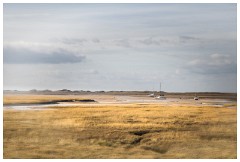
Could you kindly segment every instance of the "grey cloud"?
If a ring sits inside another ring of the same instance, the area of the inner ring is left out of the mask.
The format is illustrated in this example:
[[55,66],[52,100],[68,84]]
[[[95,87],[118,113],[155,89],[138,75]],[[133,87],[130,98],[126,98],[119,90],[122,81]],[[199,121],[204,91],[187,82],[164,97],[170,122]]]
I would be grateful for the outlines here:
[[155,38],[151,37],[149,37],[142,39],[138,40],[139,43],[146,45],[157,45],[155,46],[169,45],[171,46],[177,44],[175,43],[179,43],[179,41],[176,37],[172,37],[168,38],[162,37]]
[[201,39],[196,37],[190,36],[179,36],[179,42],[181,43],[185,43],[199,41],[200,43]]
[[96,43],[100,43],[100,40],[96,38],[95,38],[91,40],[93,41],[92,42]]
[[82,44],[89,42],[98,43],[102,42],[97,38],[90,39],[84,38],[61,38],[63,39],[59,39],[57,40],[65,44],[72,45],[78,44],[79,45],[84,45]]
[[39,52],[31,51],[26,49],[16,48],[6,48],[6,46],[3,50],[3,59],[4,63],[13,64],[52,64],[71,63],[76,63],[81,62],[86,58],[83,56],[78,56],[70,52],[63,50],[59,49],[58,51],[50,53]]
[[83,46],[87,45],[88,47],[89,43],[91,43],[97,44],[101,43],[100,39],[96,38],[91,38],[93,39],[89,38],[58,38],[60,39],[55,38],[55,39],[52,40],[55,41],[68,45],[78,45]]
[[179,36],[180,39],[185,40],[198,40],[200,39],[195,37],[189,36]]
[[88,40],[84,38],[64,38],[61,40],[60,41],[66,44],[82,44],[88,42]]
[[127,48],[131,47],[131,46],[128,39],[117,39],[119,40],[114,40],[114,43],[118,46]]
[[228,55],[226,55],[215,53],[217,54],[213,54],[206,58],[200,58],[192,60],[191,60],[185,68],[194,73],[203,74],[228,74],[226,73],[232,74],[236,74],[237,72],[237,64],[235,60]]
[[215,75],[220,74],[236,74],[237,72],[237,64],[233,64],[231,65],[217,66],[209,65],[205,66],[207,65],[201,66],[191,67],[190,71],[194,73],[203,74],[205,75],[206,74],[212,75],[217,74]]
[[141,44],[148,45],[158,45],[156,46],[163,45],[182,45],[183,43],[186,44],[186,43],[191,44],[196,42],[196,43],[200,42],[201,44],[202,39],[196,37],[190,36],[177,36],[179,37],[161,38],[161,37],[156,38],[150,37],[138,40]]
[[154,39],[150,37],[151,38],[142,39],[144,40],[139,40],[140,43],[147,45],[158,45],[161,43],[157,40],[154,40]]

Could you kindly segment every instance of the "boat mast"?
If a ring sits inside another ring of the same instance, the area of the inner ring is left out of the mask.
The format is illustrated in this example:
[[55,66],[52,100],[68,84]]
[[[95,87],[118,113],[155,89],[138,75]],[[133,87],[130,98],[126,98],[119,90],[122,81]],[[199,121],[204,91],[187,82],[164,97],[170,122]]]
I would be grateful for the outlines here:
[[161,81],[160,83],[160,97],[161,95]]

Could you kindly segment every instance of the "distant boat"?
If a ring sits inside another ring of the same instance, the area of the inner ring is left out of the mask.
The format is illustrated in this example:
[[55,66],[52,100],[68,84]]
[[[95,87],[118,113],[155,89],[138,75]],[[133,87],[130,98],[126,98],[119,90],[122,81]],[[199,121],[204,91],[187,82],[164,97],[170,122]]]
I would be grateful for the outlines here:
[[151,97],[155,97],[154,91],[154,87],[152,92],[153,93],[151,93],[148,95],[146,96]]
[[155,98],[155,99],[162,100],[166,100],[166,96],[165,98],[164,94],[162,94],[161,87],[161,81],[160,84],[160,95],[156,97]]
[[155,99],[164,100],[166,100],[166,97],[164,96],[158,96],[156,97],[155,98]]
[[194,100],[199,100],[199,97],[195,94]]
[[153,93],[148,95],[150,97],[154,97],[156,95]]

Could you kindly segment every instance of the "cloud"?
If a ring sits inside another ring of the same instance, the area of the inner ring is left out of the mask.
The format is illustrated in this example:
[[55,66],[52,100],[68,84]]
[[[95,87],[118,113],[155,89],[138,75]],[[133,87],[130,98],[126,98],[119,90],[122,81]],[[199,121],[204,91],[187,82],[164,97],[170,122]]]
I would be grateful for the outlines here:
[[187,44],[197,43],[201,41],[201,39],[196,37],[188,36],[172,36],[168,37],[148,37],[138,40],[138,42],[145,45],[149,45],[162,46],[162,45],[167,46],[165,45],[169,46],[172,46]]
[[189,36],[179,36],[180,39],[185,40],[198,40],[200,39],[195,37]]
[[136,42],[140,42],[138,43],[143,44],[147,46],[151,45],[160,46],[164,45],[164,46],[168,45],[167,46],[177,45],[175,44],[179,43],[178,37],[153,37],[155,38],[151,37],[144,37],[146,38],[140,39]]
[[114,40],[115,45],[126,48],[130,48],[131,46],[128,39],[117,39],[119,40]]
[[92,42],[96,43],[100,43],[100,40],[98,38],[94,38],[93,37]]
[[65,44],[75,44],[82,45],[82,44],[87,42],[88,40],[84,38],[63,38],[61,41]]
[[233,57],[232,59],[230,56],[231,55],[227,55],[216,53],[215,54],[211,54],[211,55],[205,58],[199,58],[189,61],[187,66],[185,67],[188,69],[192,72],[202,74],[216,74],[237,73],[237,64]]
[[160,41],[158,40],[154,40],[153,38],[149,37],[150,38],[146,38],[142,40],[139,40],[140,43],[147,45],[160,45]]
[[81,62],[86,58],[83,56],[78,56],[72,53],[65,50],[59,49],[56,51],[51,53],[39,52],[29,50],[22,48],[13,48],[5,47],[3,50],[3,62],[9,64],[53,64],[72,63],[76,63]]
[[191,36],[179,36],[179,42],[182,43],[195,43],[196,42],[201,43],[203,40],[199,38]]

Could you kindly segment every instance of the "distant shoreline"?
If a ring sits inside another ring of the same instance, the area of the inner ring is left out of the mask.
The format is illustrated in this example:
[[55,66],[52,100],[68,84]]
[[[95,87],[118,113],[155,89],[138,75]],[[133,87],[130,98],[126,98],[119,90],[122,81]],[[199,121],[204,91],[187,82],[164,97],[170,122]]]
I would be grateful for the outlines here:
[[[141,97],[142,96],[146,96],[152,93],[156,94],[154,95],[159,95],[160,93],[159,91],[133,91],[81,91],[83,90],[77,91],[73,91],[65,89],[61,90],[54,91],[48,90],[36,90],[24,91],[8,90],[4,90],[3,93],[5,95],[113,95],[132,96],[137,96]],[[180,98],[185,99],[192,98],[196,95],[202,99],[206,98],[217,99],[224,99],[222,98],[233,100],[237,100],[237,93],[215,92],[167,92],[161,91],[161,95],[162,94],[163,94],[168,98]]]
[[[66,89],[58,90],[37,90],[33,89],[35,90],[3,90],[3,93],[120,93],[118,94],[123,93],[158,93],[159,91],[152,91],[142,90],[137,91],[125,90],[118,90],[106,91],[102,90],[98,91],[82,90],[70,90]],[[188,94],[197,93],[201,94],[203,93],[220,94],[237,94],[237,92],[218,92],[210,91],[202,92],[204,91],[197,92],[199,91],[193,92],[169,92],[161,91],[161,92],[165,93],[174,94]]]

